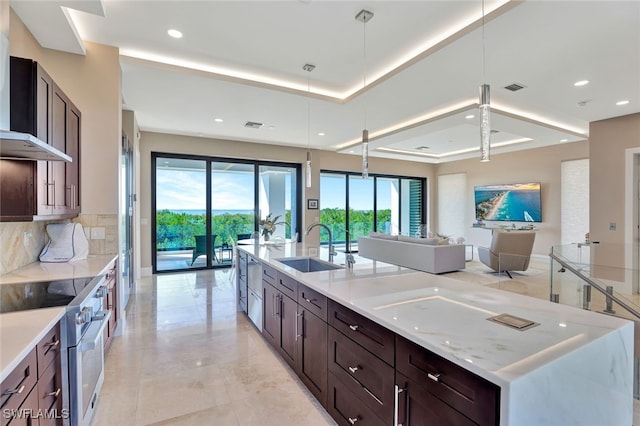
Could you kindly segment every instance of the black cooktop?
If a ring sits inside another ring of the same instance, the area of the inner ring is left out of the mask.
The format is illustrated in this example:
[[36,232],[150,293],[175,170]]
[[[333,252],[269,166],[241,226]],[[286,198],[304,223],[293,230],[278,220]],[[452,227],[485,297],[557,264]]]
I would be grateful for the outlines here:
[[85,288],[90,284],[94,277],[84,277],[80,278],[76,278],[46,281],[41,281],[0,285],[0,313],[10,312],[58,306],[65,306],[71,303],[76,296]]

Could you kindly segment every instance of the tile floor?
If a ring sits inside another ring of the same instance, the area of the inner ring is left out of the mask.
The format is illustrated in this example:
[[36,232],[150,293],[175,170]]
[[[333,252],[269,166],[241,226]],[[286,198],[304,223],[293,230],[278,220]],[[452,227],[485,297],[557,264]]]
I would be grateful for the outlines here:
[[335,424],[283,361],[275,354],[244,315],[236,313],[235,288],[232,272],[228,269],[159,275],[142,279],[138,285],[137,293],[131,296],[123,335],[115,338],[106,356],[104,385],[93,425],[295,425],[326,425]]
[[[257,425],[261,426],[316,425],[331,425],[335,424],[288,367],[270,347],[244,315],[236,313],[235,278],[230,269],[211,271],[189,271],[143,278],[131,298],[122,335],[115,338],[106,356],[104,385],[93,425]],[[548,300],[549,284],[549,260],[533,259],[528,272],[514,275],[514,280],[492,273],[478,261],[468,262],[465,271],[450,273],[445,276]]]

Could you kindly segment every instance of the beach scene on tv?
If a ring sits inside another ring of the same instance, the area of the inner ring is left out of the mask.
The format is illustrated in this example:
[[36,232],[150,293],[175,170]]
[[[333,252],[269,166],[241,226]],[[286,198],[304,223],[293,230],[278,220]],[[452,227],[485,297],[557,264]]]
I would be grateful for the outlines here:
[[486,221],[511,221],[534,222],[541,222],[540,191],[540,183],[523,183],[521,184],[507,184],[480,186],[474,188],[476,219]]

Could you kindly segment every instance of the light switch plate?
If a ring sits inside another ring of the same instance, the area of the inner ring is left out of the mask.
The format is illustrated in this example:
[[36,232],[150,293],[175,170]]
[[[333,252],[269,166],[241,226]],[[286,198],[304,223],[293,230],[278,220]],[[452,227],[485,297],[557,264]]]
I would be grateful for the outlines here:
[[609,230],[611,231],[615,231],[616,229],[616,223],[610,223],[609,226]]

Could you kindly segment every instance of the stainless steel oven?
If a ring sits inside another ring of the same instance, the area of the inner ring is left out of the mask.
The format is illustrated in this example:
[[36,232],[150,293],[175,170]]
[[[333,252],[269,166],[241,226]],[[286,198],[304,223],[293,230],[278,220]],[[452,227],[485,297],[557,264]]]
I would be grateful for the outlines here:
[[103,299],[106,295],[107,290],[104,285],[104,276],[92,291],[77,306],[71,307],[67,312],[68,342],[68,363],[71,424],[80,426],[89,425],[96,407],[98,398],[104,379],[104,335],[111,313],[103,310]]

